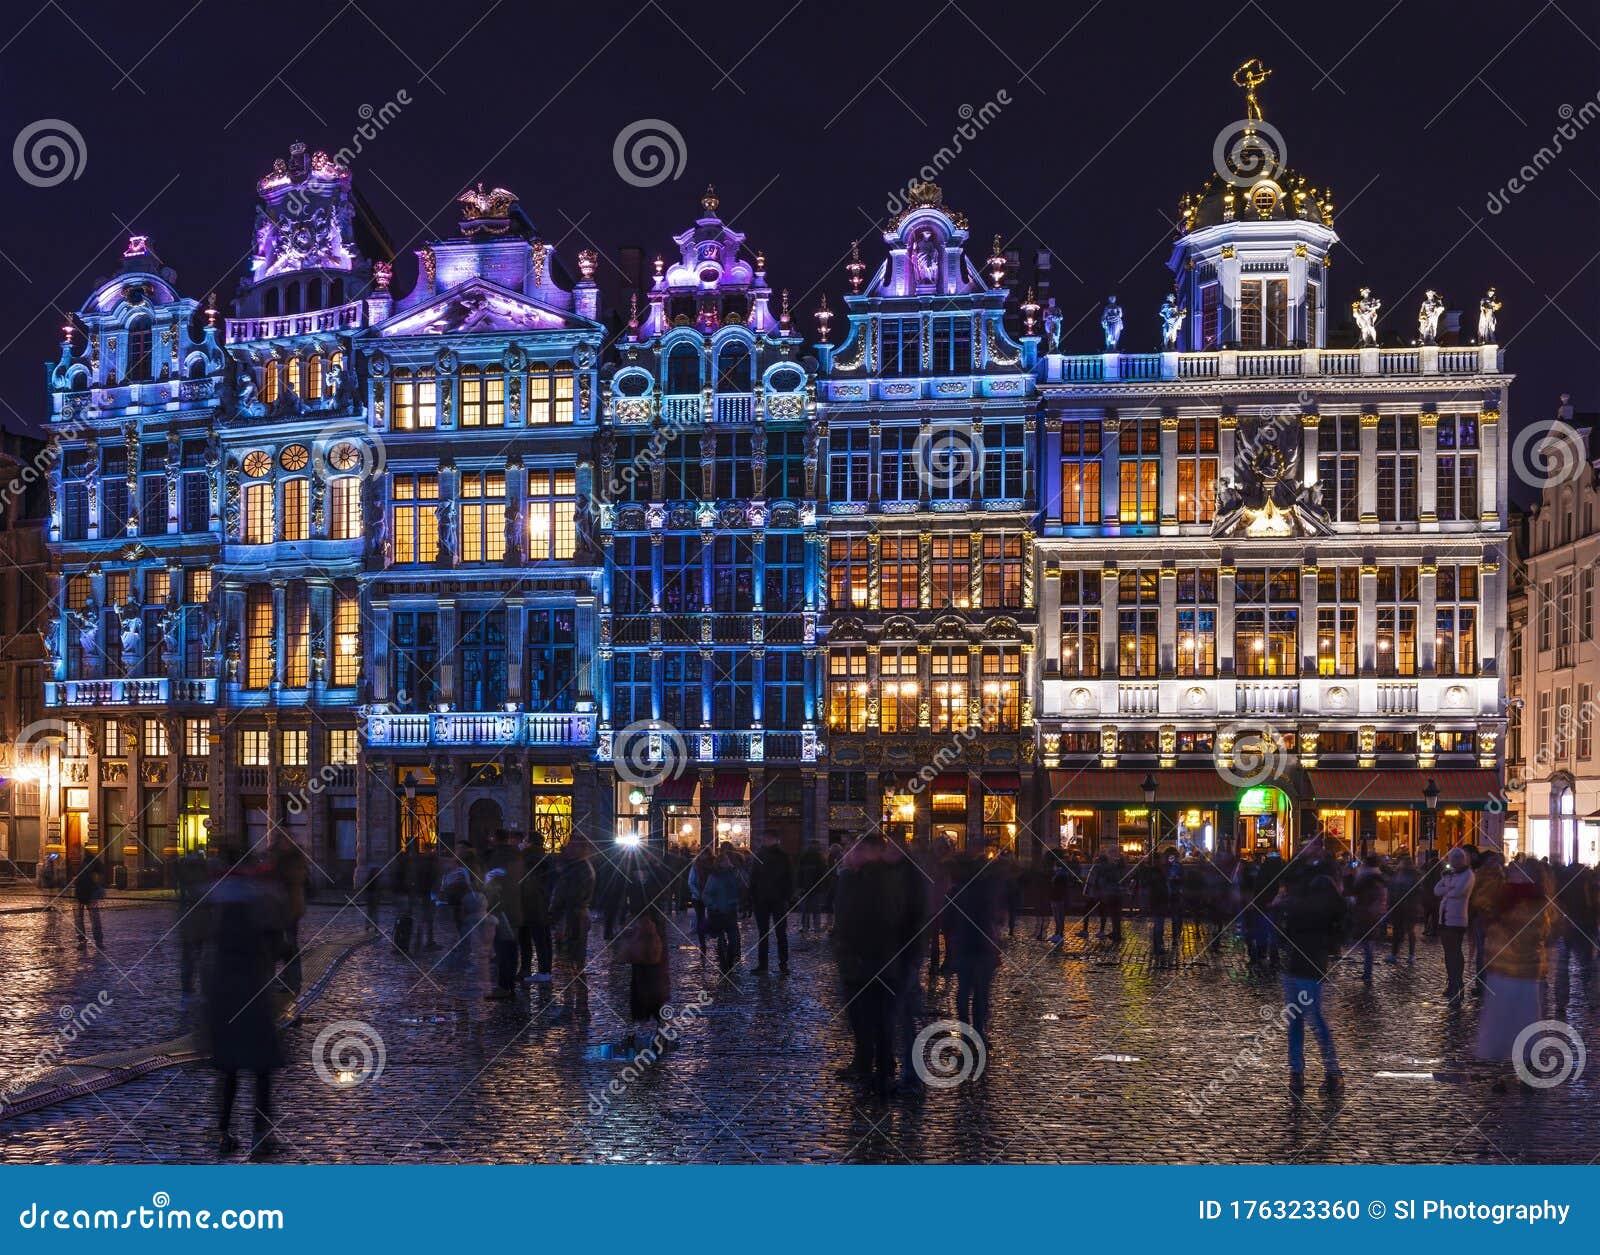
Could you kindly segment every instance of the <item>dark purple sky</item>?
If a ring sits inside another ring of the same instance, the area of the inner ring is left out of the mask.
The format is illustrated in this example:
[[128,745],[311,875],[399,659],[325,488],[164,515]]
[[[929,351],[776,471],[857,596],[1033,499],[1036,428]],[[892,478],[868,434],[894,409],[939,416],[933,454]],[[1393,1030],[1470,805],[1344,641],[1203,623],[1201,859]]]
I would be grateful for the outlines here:
[[[980,259],[992,235],[1028,229],[1057,255],[1056,294],[1067,312],[1069,350],[1096,350],[1095,312],[1113,291],[1131,311],[1124,349],[1153,349],[1176,202],[1209,174],[1214,137],[1243,110],[1229,75],[1249,55],[1275,69],[1262,95],[1267,117],[1287,137],[1290,164],[1337,194],[1334,302],[1343,311],[1361,282],[1385,299],[1385,332],[1410,336],[1422,287],[1434,286],[1471,321],[1479,294],[1492,282],[1505,300],[1500,333],[1517,376],[1513,421],[1550,417],[1563,390],[1584,410],[1600,410],[1600,121],[1495,215],[1486,204],[1557,133],[1562,111],[1600,98],[1600,19],[1592,5],[1523,3],[1139,4],[881,3],[775,0],[757,5],[371,1],[296,5],[183,0],[116,5],[22,2],[1,55],[0,135],[8,145],[35,120],[61,118],[80,132],[88,156],[80,178],[38,189],[3,167],[4,229],[0,237],[0,423],[33,426],[43,411],[41,361],[54,355],[61,309],[80,305],[94,278],[113,271],[129,226],[148,234],[187,292],[227,291],[250,233],[254,181],[295,138],[332,152],[349,143],[367,105],[376,111],[403,91],[412,100],[352,164],[357,181],[402,249],[454,227],[453,196],[478,178],[509,187],[569,263],[586,242],[609,258],[631,243],[653,254],[692,219],[705,183],[716,182],[724,215],[768,253],[773,283],[791,287],[808,318],[822,289],[837,309],[851,239],[876,266],[885,201],[956,133],[963,107],[1010,99],[941,178],[947,202],[969,214]],[[612,164],[613,140],[639,118],[662,118],[682,134],[686,155],[680,177],[645,190],[625,183]],[[396,286],[410,283],[409,250]]]

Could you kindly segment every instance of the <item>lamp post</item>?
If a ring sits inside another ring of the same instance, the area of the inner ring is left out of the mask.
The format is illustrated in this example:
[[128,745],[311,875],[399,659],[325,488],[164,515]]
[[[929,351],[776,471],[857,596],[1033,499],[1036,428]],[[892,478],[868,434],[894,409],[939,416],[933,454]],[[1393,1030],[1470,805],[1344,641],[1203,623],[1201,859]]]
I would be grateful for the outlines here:
[[1159,840],[1159,820],[1155,804],[1158,788],[1157,783],[1152,774],[1148,772],[1141,783],[1141,788],[1149,813],[1149,830],[1150,852],[1153,856],[1157,851]]
[[1423,839],[1425,851],[1430,854],[1434,852],[1436,840],[1437,807],[1441,791],[1434,778],[1430,776],[1422,792],[1425,808],[1423,819],[1424,823]]
[[417,817],[416,813],[417,779],[414,772],[408,771],[402,781],[406,802],[406,807],[402,835],[402,850],[409,855],[416,837]]

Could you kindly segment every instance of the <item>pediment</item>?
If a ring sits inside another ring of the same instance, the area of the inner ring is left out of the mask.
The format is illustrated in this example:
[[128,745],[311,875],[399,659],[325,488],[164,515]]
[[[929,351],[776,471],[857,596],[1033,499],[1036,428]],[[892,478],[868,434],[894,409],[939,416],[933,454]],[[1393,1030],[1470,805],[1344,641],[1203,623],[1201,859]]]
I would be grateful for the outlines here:
[[594,332],[599,326],[568,311],[558,309],[477,276],[416,307],[399,312],[376,329],[381,337],[565,330]]

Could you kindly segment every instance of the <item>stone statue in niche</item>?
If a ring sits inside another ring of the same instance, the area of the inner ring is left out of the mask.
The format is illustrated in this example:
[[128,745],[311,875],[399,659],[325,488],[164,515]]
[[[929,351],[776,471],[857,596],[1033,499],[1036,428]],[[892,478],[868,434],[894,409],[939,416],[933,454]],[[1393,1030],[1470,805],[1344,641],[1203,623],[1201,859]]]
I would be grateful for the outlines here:
[[1503,304],[1496,298],[1496,288],[1490,287],[1479,303],[1478,328],[1478,339],[1480,343],[1494,343],[1497,326],[1497,314]]
[[931,229],[923,226],[916,234],[912,249],[912,262],[916,280],[919,285],[937,283],[939,274],[938,243]]
[[1048,301],[1043,314],[1043,325],[1045,333],[1045,347],[1047,353],[1059,352],[1061,335],[1063,324],[1063,316],[1055,300],[1052,296]]

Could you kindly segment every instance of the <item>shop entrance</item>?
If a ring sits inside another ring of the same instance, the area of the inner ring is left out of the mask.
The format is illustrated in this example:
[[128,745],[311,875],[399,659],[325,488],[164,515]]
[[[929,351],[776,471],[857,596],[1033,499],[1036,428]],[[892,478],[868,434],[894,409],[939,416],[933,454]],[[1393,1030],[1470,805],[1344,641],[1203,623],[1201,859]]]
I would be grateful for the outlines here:
[[1239,850],[1241,854],[1263,854],[1274,851],[1287,858],[1290,854],[1289,825],[1291,810],[1289,799],[1282,789],[1267,784],[1246,788],[1240,796],[1238,808],[1240,837]]

